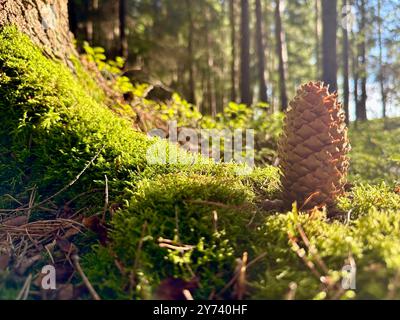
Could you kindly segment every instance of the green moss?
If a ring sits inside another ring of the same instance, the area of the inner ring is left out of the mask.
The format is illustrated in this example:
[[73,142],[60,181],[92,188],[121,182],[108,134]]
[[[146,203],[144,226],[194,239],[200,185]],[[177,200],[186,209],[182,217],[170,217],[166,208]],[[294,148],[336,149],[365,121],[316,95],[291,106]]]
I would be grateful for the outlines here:
[[[380,299],[389,296],[391,287],[394,298],[400,298],[400,292],[396,278],[400,261],[400,252],[399,213],[395,211],[378,211],[374,209],[348,226],[338,222],[327,222],[323,215],[299,215],[294,211],[287,215],[270,216],[263,228],[264,232],[265,249],[268,253],[267,263],[263,267],[265,271],[258,276],[253,284],[254,298],[271,298],[282,299],[289,291],[290,283],[297,283],[296,298],[300,299],[327,298],[337,298]],[[342,269],[345,265],[349,265],[349,257],[353,258],[356,266],[356,291],[342,291]],[[320,276],[328,276],[335,285],[326,290],[326,286],[322,284]],[[299,230],[303,230],[310,243],[308,246],[302,238]],[[311,268],[307,267],[299,254],[312,264]],[[318,261],[322,261],[326,268],[326,272]],[[295,239],[298,247],[288,240]],[[315,275],[311,269],[320,273]]]
[[[252,234],[249,224],[256,209],[251,203],[255,195],[239,180],[223,177],[213,177],[197,175],[175,174],[162,176],[154,180],[143,180],[127,206],[116,214],[113,220],[112,249],[125,266],[134,266],[137,260],[141,266],[134,272],[144,274],[154,290],[160,281],[169,277],[175,277],[190,280],[194,273],[199,278],[201,288],[196,293],[196,297],[207,298],[213,288],[219,291],[234,273],[235,259],[241,256],[245,250],[249,250],[248,244]],[[194,247],[184,253],[172,249],[160,248],[158,240],[161,238],[168,239],[177,244],[190,245]],[[90,272],[92,282],[99,283],[99,289],[102,290],[101,278]],[[85,264],[88,269],[96,269],[95,262],[91,259]],[[143,240],[142,248],[139,252],[138,248]],[[217,221],[213,218],[217,214]]]
[[349,212],[351,220],[359,216],[368,214],[370,210],[374,208],[378,210],[400,210],[400,195],[395,193],[384,183],[374,186],[364,183],[354,187],[349,194],[339,199],[339,207],[343,210]]

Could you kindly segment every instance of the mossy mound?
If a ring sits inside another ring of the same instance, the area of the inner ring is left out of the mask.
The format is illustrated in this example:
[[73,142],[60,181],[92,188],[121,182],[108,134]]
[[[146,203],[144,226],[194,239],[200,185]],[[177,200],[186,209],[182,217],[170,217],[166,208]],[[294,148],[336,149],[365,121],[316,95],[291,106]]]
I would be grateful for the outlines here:
[[[10,193],[15,195],[35,186],[39,188],[39,194],[43,196],[51,194],[68,184],[99,151],[99,156],[71,191],[63,194],[64,198],[98,187],[107,175],[113,195],[117,194],[144,177],[180,170],[182,163],[193,163],[192,169],[200,168],[202,163],[211,163],[204,159],[190,155],[174,146],[160,140],[146,138],[144,134],[133,131],[129,122],[118,117],[101,102],[101,95],[95,92],[94,97],[86,91],[88,82],[83,80],[85,71],[77,64],[78,76],[74,76],[69,69],[60,63],[46,58],[37,47],[32,44],[28,37],[20,33],[13,27],[5,27],[0,34],[0,112],[2,116],[0,131],[0,194]],[[149,164],[146,158],[147,151],[156,142],[158,148],[165,149],[167,153],[175,155],[179,163],[168,165]]]
[[[212,289],[217,294],[233,276],[235,269],[235,259],[241,257],[244,252],[250,250],[249,255],[253,256],[252,249],[249,245],[255,236],[253,223],[257,218],[257,209],[253,203],[255,195],[250,188],[238,179],[230,177],[216,177],[197,175],[175,174],[162,176],[154,180],[145,180],[139,183],[138,189],[126,207],[114,216],[110,247],[98,249],[104,257],[105,251],[112,252],[125,267],[125,273],[145,278],[148,286],[154,291],[162,280],[172,277],[190,281],[194,276],[198,278],[199,288],[195,293],[196,297],[205,299],[210,296]],[[105,295],[112,291],[101,280],[104,273],[98,271],[103,265],[96,265],[96,255],[86,256],[85,267],[91,280],[99,286]],[[136,291],[130,293],[132,297],[144,297],[139,283]],[[123,290],[118,291],[123,298],[129,296],[129,292]],[[163,247],[163,243],[170,243],[172,246]],[[113,277],[122,278],[121,272],[114,270],[120,276]],[[126,278],[125,284],[129,283]]]

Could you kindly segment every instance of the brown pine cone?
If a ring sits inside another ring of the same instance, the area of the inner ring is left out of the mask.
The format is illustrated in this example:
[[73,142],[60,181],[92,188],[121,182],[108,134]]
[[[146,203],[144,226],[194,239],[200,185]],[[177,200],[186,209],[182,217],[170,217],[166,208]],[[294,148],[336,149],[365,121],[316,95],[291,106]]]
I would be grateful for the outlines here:
[[345,115],[339,102],[337,93],[329,94],[329,88],[318,82],[305,84],[298,90],[297,95],[291,103],[286,115],[284,126],[284,132],[279,143],[279,155],[281,164],[283,193],[282,198],[288,208],[296,201],[299,208],[305,210],[334,204],[336,198],[343,193],[349,164],[348,153],[350,148],[345,121]]

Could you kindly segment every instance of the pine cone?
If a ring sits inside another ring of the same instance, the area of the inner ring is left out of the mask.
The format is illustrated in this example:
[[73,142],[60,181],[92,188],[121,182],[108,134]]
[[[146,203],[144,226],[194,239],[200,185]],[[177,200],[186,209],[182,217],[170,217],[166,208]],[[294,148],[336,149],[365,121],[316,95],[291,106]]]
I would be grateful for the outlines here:
[[291,206],[293,202],[297,202],[298,206],[303,210],[307,210],[317,207],[329,206],[334,204],[336,198],[343,193],[349,164],[348,153],[350,148],[345,121],[345,115],[339,102],[337,93],[330,94],[328,88],[319,82],[305,84],[298,90],[297,95],[291,103],[286,115],[284,126],[284,132],[279,143],[279,150],[280,164],[283,176],[282,181],[283,190],[282,197],[287,207]]

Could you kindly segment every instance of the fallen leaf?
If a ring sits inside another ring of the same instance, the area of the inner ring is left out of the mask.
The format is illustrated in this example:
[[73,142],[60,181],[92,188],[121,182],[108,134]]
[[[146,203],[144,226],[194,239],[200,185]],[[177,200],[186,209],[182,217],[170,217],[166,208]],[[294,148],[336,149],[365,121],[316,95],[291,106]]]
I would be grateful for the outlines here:
[[108,232],[107,227],[103,225],[103,224],[98,216],[93,216],[89,217],[85,217],[82,222],[85,227],[94,232],[98,236],[99,240],[102,245],[106,245],[106,244],[108,240]]

